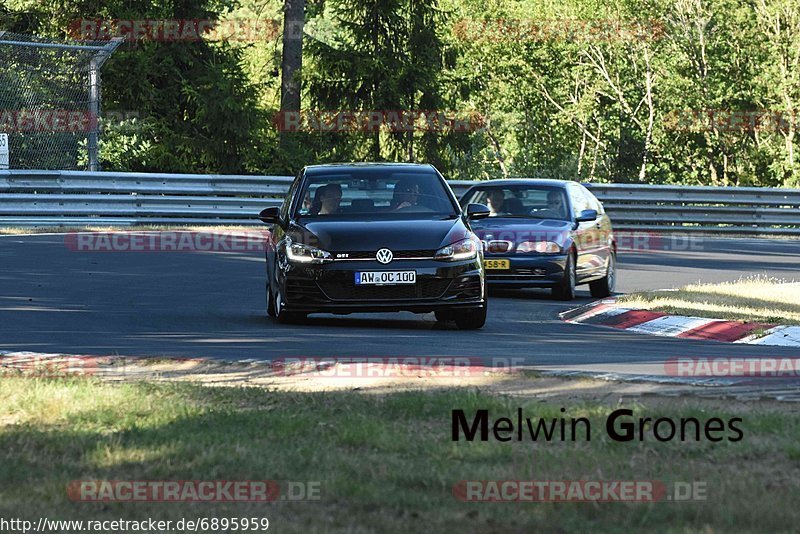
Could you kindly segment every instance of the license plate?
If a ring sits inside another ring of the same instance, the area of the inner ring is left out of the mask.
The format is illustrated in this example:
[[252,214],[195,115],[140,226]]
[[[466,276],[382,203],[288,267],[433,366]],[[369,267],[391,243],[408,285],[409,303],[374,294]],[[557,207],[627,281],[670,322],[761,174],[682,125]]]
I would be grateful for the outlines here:
[[416,284],[416,271],[368,271],[366,272],[355,272],[355,285],[391,285]]
[[484,268],[488,270],[493,270],[510,269],[510,261],[505,259],[490,259],[488,260],[484,260]]

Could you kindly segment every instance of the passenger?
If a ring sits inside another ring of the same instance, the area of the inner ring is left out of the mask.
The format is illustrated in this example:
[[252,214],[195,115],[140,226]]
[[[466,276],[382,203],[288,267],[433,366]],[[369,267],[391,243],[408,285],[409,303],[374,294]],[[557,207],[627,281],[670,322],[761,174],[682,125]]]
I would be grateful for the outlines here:
[[497,216],[504,211],[505,195],[503,190],[499,189],[494,189],[489,192],[487,198],[488,207],[490,208],[490,216]]
[[417,205],[420,192],[419,185],[407,180],[401,180],[395,186],[392,200],[390,204],[390,210],[393,211],[399,210]]

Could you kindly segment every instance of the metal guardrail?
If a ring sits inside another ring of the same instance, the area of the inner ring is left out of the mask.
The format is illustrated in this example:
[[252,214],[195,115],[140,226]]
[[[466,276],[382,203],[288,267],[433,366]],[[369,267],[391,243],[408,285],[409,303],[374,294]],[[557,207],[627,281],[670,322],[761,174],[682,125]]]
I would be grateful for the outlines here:
[[[52,171],[16,171],[0,171],[0,226],[160,225],[175,224],[241,225],[260,224],[255,215],[264,207],[279,205],[293,178],[281,176],[255,176]],[[730,188],[624,184],[589,184],[590,188],[603,203],[616,228],[622,230],[673,231],[720,233],[800,235],[800,189]],[[450,181],[456,194],[462,193],[474,182]]]
[[606,184],[586,184],[603,204],[616,228],[667,231],[755,234],[800,235],[800,189],[741,187],[710,187],[669,185]]

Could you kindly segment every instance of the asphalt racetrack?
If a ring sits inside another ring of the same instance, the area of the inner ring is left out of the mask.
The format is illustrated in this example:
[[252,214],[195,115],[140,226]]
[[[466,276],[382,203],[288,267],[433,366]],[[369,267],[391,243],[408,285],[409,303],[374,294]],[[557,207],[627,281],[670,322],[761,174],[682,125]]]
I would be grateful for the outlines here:
[[[314,315],[303,325],[279,325],[265,315],[264,252],[75,252],[65,245],[64,235],[0,236],[0,351],[26,351],[83,355],[105,355],[195,357],[268,360],[284,357],[341,357],[444,356],[506,358],[534,366],[639,373],[654,372],[668,359],[679,357],[800,357],[798,349],[664,338],[560,321],[557,313],[592,300],[585,285],[580,287],[578,300],[568,303],[552,300],[548,291],[532,290],[492,294],[487,325],[480,331],[458,331],[455,326],[436,325],[432,314],[371,314],[342,316]],[[694,281],[717,282],[758,274],[800,281],[800,240],[694,238],[684,246],[662,247],[674,249],[623,251],[619,254],[618,292],[676,287]]]

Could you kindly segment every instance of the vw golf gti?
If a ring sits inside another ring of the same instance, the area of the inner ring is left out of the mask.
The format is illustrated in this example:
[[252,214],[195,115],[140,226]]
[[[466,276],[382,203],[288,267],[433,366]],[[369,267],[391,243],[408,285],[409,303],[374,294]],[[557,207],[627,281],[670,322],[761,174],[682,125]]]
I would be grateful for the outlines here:
[[489,207],[473,203],[462,209],[446,181],[433,166],[418,164],[338,164],[305,167],[296,177],[282,206],[266,208],[260,215],[261,221],[273,225],[267,250],[267,312],[281,322],[301,321],[309,313],[345,314],[367,312],[409,311],[417,313],[434,312],[438,322],[454,321],[461,329],[478,329],[485,324],[487,309],[482,245],[471,228],[472,221],[489,216]]

